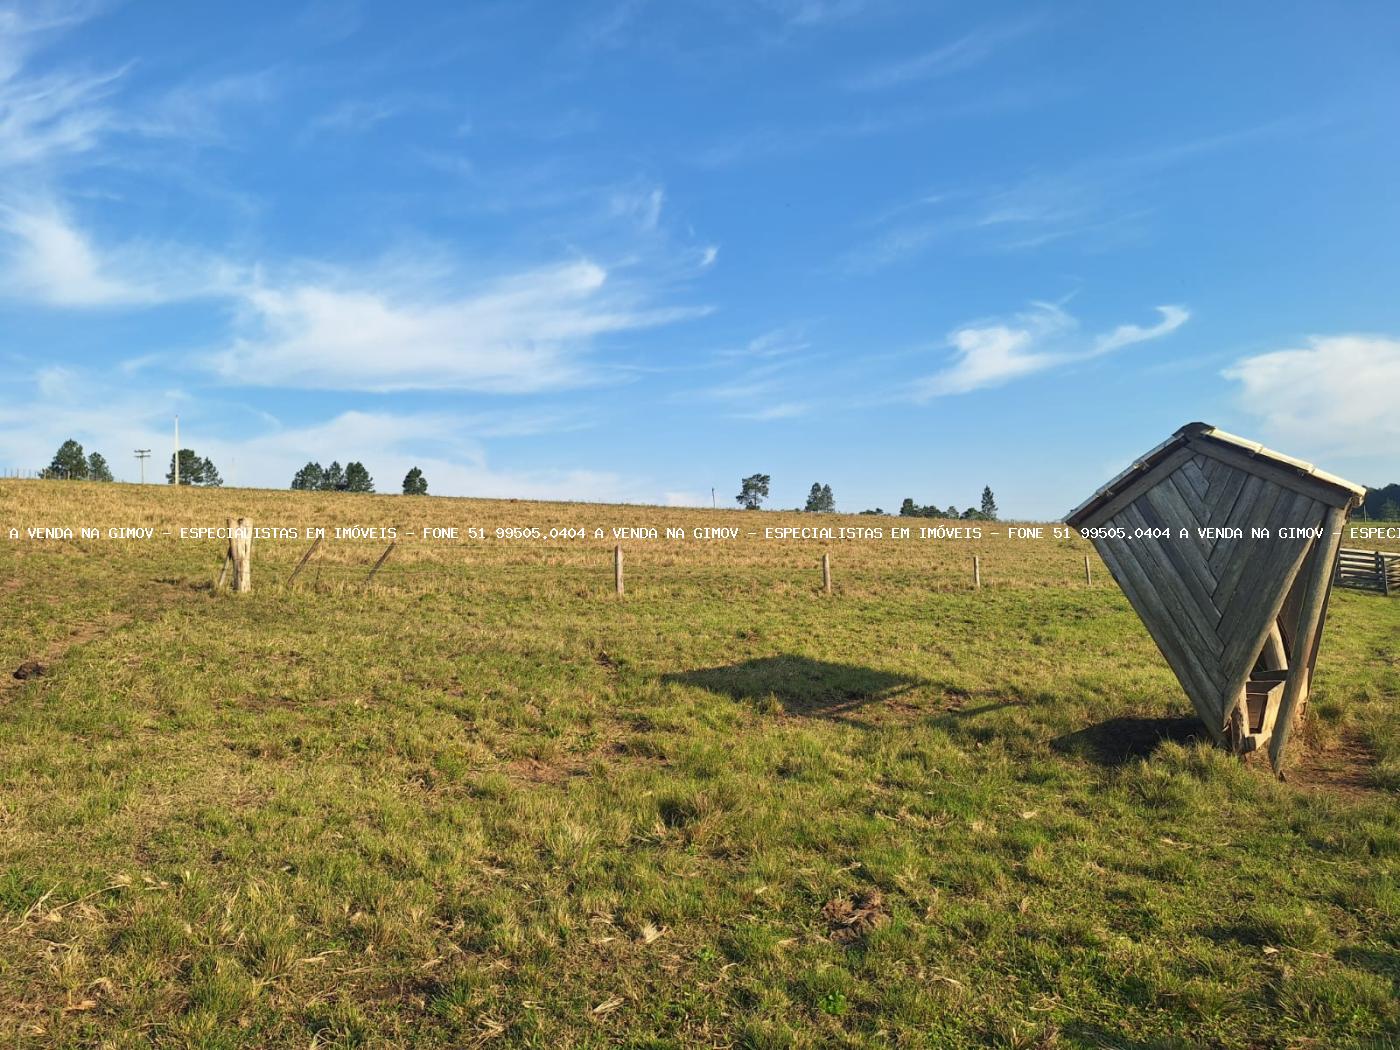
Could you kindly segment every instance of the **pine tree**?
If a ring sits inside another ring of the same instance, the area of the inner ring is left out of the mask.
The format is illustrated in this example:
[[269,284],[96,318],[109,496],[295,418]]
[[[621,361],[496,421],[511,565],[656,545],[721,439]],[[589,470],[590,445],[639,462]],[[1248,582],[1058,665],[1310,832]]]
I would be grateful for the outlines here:
[[324,470],[320,489],[330,491],[343,491],[346,487],[346,479],[344,470],[338,461],[334,461]]
[[824,484],[821,489],[821,510],[824,512],[834,512],[836,507],[833,493],[830,484]]
[[763,500],[768,497],[771,477],[765,474],[755,474],[742,479],[740,492],[735,498],[744,508],[750,510],[759,509]]
[[114,478],[105,458],[99,452],[93,452],[87,458],[87,475],[89,480],[103,482],[113,482]]
[[363,464],[357,461],[352,461],[345,467],[345,490],[353,492],[374,492],[373,479]]
[[298,471],[291,482],[291,490],[316,490],[323,487],[324,470],[318,462],[309,462]]
[[[221,487],[222,479],[211,460],[198,456],[194,450],[182,447],[179,451],[179,484],[206,487]],[[166,476],[166,483],[175,484],[175,471],[176,455],[172,454]]]
[[807,512],[818,512],[822,510],[822,487],[820,483],[814,481],[809,492],[804,509]]
[[985,486],[981,498],[981,505],[980,509],[983,516],[989,520],[997,520],[998,510],[994,495],[989,486]]
[[426,495],[428,491],[428,483],[420,468],[415,466],[404,476],[402,492],[406,495]]
[[81,445],[71,438],[63,443],[55,454],[46,472],[48,477],[66,480],[82,480],[88,476],[88,463]]

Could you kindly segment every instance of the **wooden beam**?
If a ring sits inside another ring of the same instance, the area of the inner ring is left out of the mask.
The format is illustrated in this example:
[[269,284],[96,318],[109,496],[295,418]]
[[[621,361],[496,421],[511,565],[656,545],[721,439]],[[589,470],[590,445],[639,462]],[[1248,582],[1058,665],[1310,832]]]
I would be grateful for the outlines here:
[[1212,440],[1207,435],[1190,438],[1187,446],[1193,453],[1198,452],[1241,470],[1268,480],[1331,506],[1349,509],[1357,500],[1355,494],[1260,456],[1252,456],[1244,451]]
[[1295,715],[1310,686],[1310,665],[1329,594],[1334,562],[1339,548],[1349,507],[1332,506],[1327,513],[1322,536],[1316,541],[1293,639],[1289,672],[1270,746],[1270,762],[1277,773],[1282,773],[1282,760],[1293,725]]

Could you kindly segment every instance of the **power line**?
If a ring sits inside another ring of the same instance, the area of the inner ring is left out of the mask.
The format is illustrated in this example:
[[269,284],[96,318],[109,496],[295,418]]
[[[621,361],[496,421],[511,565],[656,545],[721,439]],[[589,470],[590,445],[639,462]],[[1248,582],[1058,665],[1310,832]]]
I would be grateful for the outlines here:
[[151,449],[138,449],[133,451],[140,464],[141,474],[141,483],[144,484],[144,470],[145,460],[149,458],[151,453]]

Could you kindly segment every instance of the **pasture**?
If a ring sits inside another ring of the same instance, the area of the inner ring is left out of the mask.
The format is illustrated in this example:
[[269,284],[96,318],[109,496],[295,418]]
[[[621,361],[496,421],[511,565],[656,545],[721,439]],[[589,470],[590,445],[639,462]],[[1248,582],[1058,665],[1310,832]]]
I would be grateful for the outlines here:
[[[765,541],[748,530],[814,524],[800,514],[14,481],[0,482],[0,526],[155,527],[151,541],[0,539],[0,1036],[10,1046],[832,1047],[1315,1047],[1397,1045],[1400,1028],[1400,600],[1335,591],[1307,724],[1287,783],[1210,747],[1168,667],[1100,562],[1085,585],[1083,540]],[[371,586],[363,582],[384,540],[327,540],[293,587],[285,583],[309,542],[255,541],[252,594],[213,591],[226,542],[162,537],[162,530],[221,524],[243,514],[257,526],[478,527],[488,538],[451,543],[402,538]],[[687,540],[624,540],[627,594],[612,594],[612,527],[685,528]],[[495,539],[496,528],[585,528],[585,539]],[[824,514],[819,525],[861,528],[940,523]],[[693,528],[740,528],[734,541],[690,539]],[[821,553],[831,552],[835,593],[821,593]],[[983,588],[970,587],[972,555],[981,557]]]

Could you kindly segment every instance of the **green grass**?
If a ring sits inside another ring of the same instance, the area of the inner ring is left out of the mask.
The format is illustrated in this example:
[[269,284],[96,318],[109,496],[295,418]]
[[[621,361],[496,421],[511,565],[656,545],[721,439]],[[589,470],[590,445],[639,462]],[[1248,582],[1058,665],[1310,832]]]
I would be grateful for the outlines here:
[[[610,545],[484,544],[439,554],[407,542],[370,591],[354,585],[377,550],[338,548],[302,589],[281,585],[300,547],[260,549],[252,596],[212,594],[219,544],[0,543],[0,669],[34,657],[50,664],[44,677],[0,687],[0,1041],[17,1046],[951,1046],[1250,1047],[1395,1045],[1400,1038],[1400,600],[1336,593],[1320,658],[1305,761],[1288,784],[1188,738],[1187,701],[1106,572],[1084,587],[1081,546],[990,541],[968,547],[836,546],[836,595],[816,593],[815,547],[629,548],[629,595],[610,596]],[[0,484],[0,522],[32,519],[36,492],[54,519],[101,497],[127,521],[251,513],[260,523],[328,515],[373,523],[407,513],[494,525],[529,520],[732,522],[745,516],[612,508],[389,500]],[[881,892],[885,920],[848,944],[833,940],[824,905],[871,889]],[[977,549],[992,587],[967,591],[963,560]],[[1346,756],[1345,777],[1321,777],[1328,756]]]

